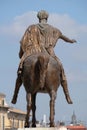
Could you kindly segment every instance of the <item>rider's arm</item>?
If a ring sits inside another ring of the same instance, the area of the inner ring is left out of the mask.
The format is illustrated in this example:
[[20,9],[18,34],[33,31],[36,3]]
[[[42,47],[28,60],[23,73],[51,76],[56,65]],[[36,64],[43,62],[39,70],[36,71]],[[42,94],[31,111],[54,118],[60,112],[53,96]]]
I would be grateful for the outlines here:
[[73,39],[70,39],[62,34],[61,33],[60,38],[66,42],[73,43],[75,43],[77,41]]

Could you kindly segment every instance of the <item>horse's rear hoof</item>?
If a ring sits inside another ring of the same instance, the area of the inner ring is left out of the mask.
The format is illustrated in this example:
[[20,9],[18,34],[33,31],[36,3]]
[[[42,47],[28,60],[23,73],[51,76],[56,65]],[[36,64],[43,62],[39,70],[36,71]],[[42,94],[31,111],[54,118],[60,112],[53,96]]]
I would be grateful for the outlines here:
[[50,123],[50,127],[55,127],[55,123]]
[[36,127],[36,124],[32,124],[32,127]]
[[25,123],[24,128],[29,128],[29,126],[30,128],[29,123]]
[[24,128],[29,128],[29,126],[25,125]]

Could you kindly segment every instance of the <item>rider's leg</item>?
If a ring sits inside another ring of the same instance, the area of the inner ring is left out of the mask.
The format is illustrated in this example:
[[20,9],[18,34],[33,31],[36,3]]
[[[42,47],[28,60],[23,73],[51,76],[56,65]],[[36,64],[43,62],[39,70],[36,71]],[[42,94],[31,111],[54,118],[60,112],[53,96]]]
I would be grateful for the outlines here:
[[52,57],[56,59],[56,60],[60,66],[61,74],[60,73],[61,81],[61,85],[63,89],[66,99],[69,104],[72,104],[72,101],[69,95],[68,87],[67,82],[66,76],[62,65],[59,58],[57,57],[56,56],[54,52],[53,47],[50,46],[47,50],[47,51]]
[[14,93],[13,97],[11,102],[14,104],[16,104],[17,100],[17,95],[18,97],[19,90],[22,84],[22,82],[21,75],[18,75],[16,81]]
[[22,79],[21,79],[23,67],[23,63],[25,59],[29,54],[30,53],[25,52],[22,56],[20,61],[17,73],[17,77],[15,87],[14,94],[11,102],[14,104],[16,103],[18,94],[19,92],[19,90],[22,84]]
[[30,53],[24,53],[20,61],[17,73],[17,77],[15,87],[14,94],[11,102],[14,104],[16,103],[18,94],[19,92],[19,90],[22,84],[22,79],[21,79],[23,67],[23,63],[25,59],[29,54]]
[[17,73],[20,75],[21,75],[23,69],[23,65],[24,61],[30,54],[30,52],[26,51],[22,56],[20,60],[18,71]]
[[72,104],[73,103],[71,99],[69,94],[67,81],[66,77],[62,64],[61,65],[61,85],[65,94],[66,99],[69,104]]
[[19,74],[17,75],[21,75],[22,73],[23,65],[24,59],[24,55],[23,55],[20,61],[17,73]]
[[70,97],[68,89],[67,81],[65,80],[64,79],[61,83],[63,90],[65,94],[66,99],[69,104],[72,104],[73,103]]
[[67,81],[65,73],[63,68],[62,63],[61,63],[59,58],[55,56],[55,58],[58,62],[60,66],[61,74],[60,73],[61,81],[61,85],[63,89],[66,99],[69,104],[72,104],[73,103],[71,99],[69,94]]

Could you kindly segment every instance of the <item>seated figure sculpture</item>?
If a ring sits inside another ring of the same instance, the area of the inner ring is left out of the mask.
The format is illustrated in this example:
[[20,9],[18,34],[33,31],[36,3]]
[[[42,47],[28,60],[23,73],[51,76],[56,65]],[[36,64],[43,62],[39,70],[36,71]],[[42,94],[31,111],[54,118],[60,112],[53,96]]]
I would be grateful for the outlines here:
[[19,57],[21,58],[20,61],[20,62],[17,73],[17,77],[15,87],[14,93],[12,101],[13,105],[14,104],[16,103],[18,94],[20,87],[22,84],[22,79],[21,79],[23,67],[23,63],[26,58],[31,55],[34,54],[42,52],[46,52],[48,55],[53,57],[60,65],[61,73],[60,72],[61,85],[63,89],[66,99],[69,104],[72,104],[72,101],[69,95],[68,86],[66,76],[64,71],[63,66],[59,59],[55,54],[54,51],[54,46],[55,48],[57,41],[58,43],[58,39],[61,39],[65,41],[66,42],[70,43],[74,43],[77,41],[73,39],[69,39],[68,37],[64,36],[60,30],[56,28],[51,25],[47,24],[48,16],[49,16],[47,12],[43,10],[42,10],[38,12],[37,16],[39,20],[39,23],[34,25],[29,26],[25,32],[20,42],[20,48]]

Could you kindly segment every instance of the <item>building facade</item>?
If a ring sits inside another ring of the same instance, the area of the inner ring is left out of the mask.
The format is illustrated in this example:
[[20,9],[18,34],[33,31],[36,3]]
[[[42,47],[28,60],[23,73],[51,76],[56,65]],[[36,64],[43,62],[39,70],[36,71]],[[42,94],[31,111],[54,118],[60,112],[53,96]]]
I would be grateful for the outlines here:
[[1,93],[0,94],[0,130],[8,130],[20,128],[24,128],[24,124],[25,118],[26,113],[20,110],[16,109],[12,107],[11,107],[5,103],[5,99],[6,95]]

